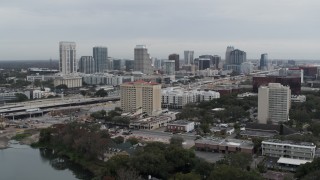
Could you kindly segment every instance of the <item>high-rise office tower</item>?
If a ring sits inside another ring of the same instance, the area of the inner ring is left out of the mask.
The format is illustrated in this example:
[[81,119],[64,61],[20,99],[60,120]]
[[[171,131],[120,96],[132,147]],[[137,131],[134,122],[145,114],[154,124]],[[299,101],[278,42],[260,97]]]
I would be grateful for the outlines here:
[[94,60],[92,56],[81,56],[80,60],[79,61],[79,72],[87,74],[91,74],[95,73],[95,64]]
[[113,70],[121,70],[123,66],[122,65],[122,60],[120,59],[113,59],[112,63],[113,61],[112,65],[113,63]]
[[234,47],[232,46],[228,46],[226,50],[225,60],[225,64],[230,64],[230,55],[231,51],[235,50],[234,49]]
[[260,70],[266,71],[269,70],[269,67],[268,54],[264,53],[266,54],[261,54],[260,65]]
[[125,60],[125,63],[126,71],[133,71],[134,67],[134,61],[132,60]]
[[93,47],[93,56],[95,63],[95,71],[98,72],[104,72],[110,68],[108,66],[110,63],[108,59],[108,51],[107,47],[99,46],[95,46],[97,47]]
[[219,69],[220,67],[221,60],[221,56],[217,55],[214,55],[212,60],[212,64],[215,69]]
[[211,59],[207,58],[199,58],[198,61],[198,69],[200,70],[204,70],[210,68],[210,65]]
[[163,69],[164,73],[168,75],[174,75],[175,73],[175,61],[173,60],[165,60],[164,62]]
[[120,85],[120,93],[121,109],[125,112],[131,112],[135,113],[135,112],[139,111],[142,113],[146,113],[150,116],[154,116],[160,114],[161,112],[161,85],[156,83],[146,82],[145,82],[141,80],[140,81],[132,82],[127,82],[123,84]]
[[180,67],[180,63],[179,60],[180,62],[179,55],[180,54],[170,54],[168,58],[170,60],[174,60],[175,62],[175,71],[179,71]]
[[134,71],[140,71],[145,74],[153,74],[153,70],[152,63],[150,56],[148,53],[148,50],[145,45],[137,45],[134,49]]
[[287,86],[283,86],[279,83],[269,83],[268,86],[261,86],[258,91],[258,122],[262,124],[266,124],[269,122],[268,121],[274,124],[279,124],[279,123],[288,121],[289,117],[289,112],[291,104],[291,91],[289,87]]
[[194,51],[190,51],[186,50],[188,51],[184,51],[184,57],[185,63],[183,64],[187,65],[191,65],[194,64]]
[[59,62],[59,71],[63,74],[72,74],[77,72],[77,68],[76,53],[76,44],[75,42],[71,42],[61,41],[59,44],[60,61]]
[[230,54],[229,60],[229,64],[226,65],[227,70],[231,70],[237,73],[241,73],[241,64],[244,62],[246,62],[246,52],[242,51],[238,49],[231,51]]

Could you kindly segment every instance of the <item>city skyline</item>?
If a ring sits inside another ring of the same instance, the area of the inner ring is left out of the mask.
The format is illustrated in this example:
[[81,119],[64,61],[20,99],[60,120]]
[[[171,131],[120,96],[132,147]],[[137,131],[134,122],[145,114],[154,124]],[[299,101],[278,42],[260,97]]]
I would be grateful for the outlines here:
[[168,1],[170,0],[155,1],[139,0],[133,1],[125,0],[121,1],[81,0],[56,1],[50,0],[43,1],[33,0],[26,2],[17,0],[13,2],[2,2],[0,13],[3,17],[0,21],[1,29],[0,60],[47,59],[51,58],[58,59],[59,53],[56,47],[59,41],[72,41],[77,43],[78,57],[91,55],[92,47],[100,45],[108,47],[109,55],[115,57],[133,59],[133,47],[138,44],[146,44],[152,57],[156,57],[166,59],[169,54],[176,53],[180,54],[181,58],[184,50],[193,50],[196,57],[205,54],[219,54],[224,60],[225,48],[231,45],[247,52],[248,59],[259,59],[262,53],[268,53],[270,59],[300,59],[313,60],[320,59],[317,49],[320,44],[320,37],[317,31],[319,27],[319,21],[317,17],[319,11],[320,1],[310,0],[306,2],[295,0],[285,0],[281,1],[273,0],[264,0],[260,1],[246,0],[239,2],[234,0],[220,1],[205,0],[201,1],[182,0]]

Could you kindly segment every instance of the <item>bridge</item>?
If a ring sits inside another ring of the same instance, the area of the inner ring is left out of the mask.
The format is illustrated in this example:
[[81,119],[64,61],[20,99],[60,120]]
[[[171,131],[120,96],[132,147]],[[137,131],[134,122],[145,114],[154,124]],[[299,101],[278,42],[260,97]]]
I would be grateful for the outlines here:
[[0,115],[7,118],[12,119],[14,119],[14,117],[21,116],[26,116],[39,115],[43,115],[43,113],[46,113],[52,110],[61,109],[66,109],[73,108],[77,106],[99,103],[113,101],[118,101],[120,100],[120,96],[111,96],[113,97],[95,98],[82,98],[62,99],[60,98],[39,100],[13,104],[12,103],[8,105],[0,107]]

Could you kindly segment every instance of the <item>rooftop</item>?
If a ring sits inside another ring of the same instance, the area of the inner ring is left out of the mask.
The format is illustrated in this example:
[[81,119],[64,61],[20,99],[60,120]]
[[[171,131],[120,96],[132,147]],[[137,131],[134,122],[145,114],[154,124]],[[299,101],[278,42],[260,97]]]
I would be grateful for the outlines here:
[[275,143],[284,144],[298,145],[301,146],[308,146],[315,147],[314,143],[308,142],[298,142],[290,141],[288,140],[284,141],[277,139],[270,139],[262,141],[263,142]]
[[132,85],[160,85],[158,83],[152,82],[147,82],[142,80],[138,80],[134,82],[126,82],[123,84]]
[[252,141],[237,139],[224,139],[216,137],[211,137],[209,138],[204,138],[196,140],[195,143],[200,143],[214,145],[235,146],[243,148],[253,148],[254,146],[253,142]]
[[278,161],[276,162],[278,163],[285,164],[296,165],[300,166],[298,165],[304,164],[308,162],[313,162],[309,160],[306,160],[296,159],[288,158],[280,157]]
[[183,120],[179,120],[177,121],[171,122],[168,124],[173,125],[187,125],[191,123],[194,123],[189,121]]

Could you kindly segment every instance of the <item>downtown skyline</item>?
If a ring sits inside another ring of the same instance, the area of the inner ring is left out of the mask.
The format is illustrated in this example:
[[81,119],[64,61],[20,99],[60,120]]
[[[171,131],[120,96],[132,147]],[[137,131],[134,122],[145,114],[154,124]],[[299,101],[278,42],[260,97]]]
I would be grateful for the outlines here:
[[194,58],[205,54],[220,55],[224,60],[226,47],[231,45],[247,52],[248,59],[259,59],[261,54],[268,53],[270,59],[300,59],[315,60],[319,59],[318,47],[320,46],[319,23],[320,1],[310,0],[306,2],[295,0],[264,0],[257,2],[253,0],[245,0],[240,3],[234,0],[220,1],[204,0],[200,1],[182,0],[171,1],[167,0],[158,1],[138,0],[133,1],[125,0],[120,1],[112,0],[107,1],[95,0],[77,0],[59,1],[47,0],[43,1],[37,0],[31,0],[27,2],[18,0],[14,2],[8,1],[2,2],[0,13],[3,17],[0,21],[1,30],[0,60],[47,59],[58,59],[59,54],[58,45],[59,41],[74,41],[77,45],[77,57],[91,55],[93,46],[106,46],[111,57],[134,59],[134,47],[141,44],[146,45],[151,56],[158,58],[167,59],[169,54],[178,53],[182,59],[184,50],[193,50],[195,53]]

